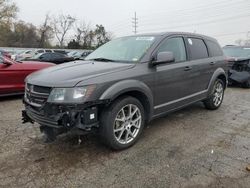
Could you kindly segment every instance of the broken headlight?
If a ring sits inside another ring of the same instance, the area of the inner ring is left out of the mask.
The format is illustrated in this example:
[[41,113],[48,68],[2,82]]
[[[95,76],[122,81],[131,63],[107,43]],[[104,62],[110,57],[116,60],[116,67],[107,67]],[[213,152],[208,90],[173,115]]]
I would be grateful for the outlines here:
[[91,85],[93,86],[80,87],[68,88],[53,88],[53,89],[50,94],[48,100],[48,102],[57,103],[81,103],[85,101],[91,95],[94,90],[95,86]]

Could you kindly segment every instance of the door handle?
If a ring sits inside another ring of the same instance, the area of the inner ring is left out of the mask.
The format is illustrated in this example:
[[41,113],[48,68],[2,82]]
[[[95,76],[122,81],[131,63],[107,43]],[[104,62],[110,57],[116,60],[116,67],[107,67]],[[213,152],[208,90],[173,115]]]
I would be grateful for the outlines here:
[[184,69],[184,71],[188,71],[192,69],[192,67],[190,66],[186,66]]
[[215,65],[217,63],[215,62],[210,62],[210,65]]

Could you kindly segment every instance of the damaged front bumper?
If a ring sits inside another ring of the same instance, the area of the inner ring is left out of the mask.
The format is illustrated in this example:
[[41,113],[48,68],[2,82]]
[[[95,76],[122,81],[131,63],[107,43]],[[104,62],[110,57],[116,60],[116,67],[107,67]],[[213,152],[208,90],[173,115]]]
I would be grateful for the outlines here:
[[41,132],[44,127],[49,128],[57,132],[64,133],[73,130],[71,129],[87,132],[85,131],[90,131],[94,128],[99,128],[98,114],[98,110],[108,101],[99,101],[94,103],[78,104],[54,104],[46,102],[45,104],[40,107],[33,106],[29,103],[27,101],[23,100],[26,109],[22,111],[22,117],[23,123],[28,123],[26,122],[32,123],[36,122],[41,125]]

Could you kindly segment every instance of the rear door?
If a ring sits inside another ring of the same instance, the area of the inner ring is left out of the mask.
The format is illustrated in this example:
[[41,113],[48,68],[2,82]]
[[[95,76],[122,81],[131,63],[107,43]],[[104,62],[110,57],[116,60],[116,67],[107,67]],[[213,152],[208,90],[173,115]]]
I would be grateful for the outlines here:
[[192,68],[193,73],[192,82],[193,83],[192,88],[192,93],[201,93],[206,92],[211,76],[212,73],[213,75],[213,69],[211,69],[212,65],[212,62],[209,56],[208,48],[203,38],[189,36],[185,38],[189,55],[189,63]]

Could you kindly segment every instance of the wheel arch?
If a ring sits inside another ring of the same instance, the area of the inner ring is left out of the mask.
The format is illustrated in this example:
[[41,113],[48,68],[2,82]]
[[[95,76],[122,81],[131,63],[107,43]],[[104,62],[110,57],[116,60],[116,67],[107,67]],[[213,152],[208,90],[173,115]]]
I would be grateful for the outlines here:
[[153,113],[153,96],[152,92],[148,86],[144,83],[140,81],[136,80],[124,80],[114,84],[111,86],[101,95],[100,100],[105,100],[107,99],[111,101],[111,102],[121,97],[127,96],[131,96],[134,97],[140,101],[144,108],[145,112],[145,117],[146,121],[150,121],[152,117]]
[[223,70],[225,69],[219,68],[213,73],[212,79],[211,77],[208,87],[208,95],[210,94],[213,88],[213,85],[216,79],[218,78],[222,80],[224,83],[226,89],[227,86],[227,81],[228,83],[227,78],[228,80],[226,72]]

